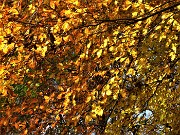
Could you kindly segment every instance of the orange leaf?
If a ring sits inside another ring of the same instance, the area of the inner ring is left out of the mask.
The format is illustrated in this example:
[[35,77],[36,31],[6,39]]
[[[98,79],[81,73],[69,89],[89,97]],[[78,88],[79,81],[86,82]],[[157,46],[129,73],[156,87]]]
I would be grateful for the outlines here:
[[48,103],[50,99],[50,97],[46,96],[44,96],[45,102]]
[[15,125],[14,125],[16,129],[19,129],[19,123],[15,123]]

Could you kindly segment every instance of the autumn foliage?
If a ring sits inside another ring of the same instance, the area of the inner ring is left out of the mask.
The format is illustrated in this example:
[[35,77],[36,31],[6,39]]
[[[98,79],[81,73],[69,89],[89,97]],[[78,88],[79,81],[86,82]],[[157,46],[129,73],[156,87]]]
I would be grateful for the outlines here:
[[180,114],[180,58],[179,54],[180,50],[180,2],[177,0],[2,0],[0,3],[0,134],[4,135],[13,133],[22,134],[83,134],[87,135],[91,133],[113,135],[118,134],[171,134],[175,135],[179,133]]

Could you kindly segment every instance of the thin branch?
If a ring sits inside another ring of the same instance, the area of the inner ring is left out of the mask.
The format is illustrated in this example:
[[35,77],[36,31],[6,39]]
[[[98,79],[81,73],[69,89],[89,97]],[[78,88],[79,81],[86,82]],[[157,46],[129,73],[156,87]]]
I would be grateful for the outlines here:
[[106,22],[121,22],[126,24],[126,22],[129,26],[129,24],[133,24],[139,21],[142,21],[148,19],[150,17],[154,16],[158,14],[166,11],[175,7],[179,6],[180,4],[180,2],[179,2],[175,4],[166,8],[162,9],[161,10],[154,13],[153,13],[141,18],[125,18],[121,19],[123,18],[119,19],[107,20],[95,20],[95,21],[103,23]]
[[135,19],[133,23],[137,23],[136,22],[145,20],[149,18],[150,17],[154,16],[158,14],[166,11],[175,7],[179,6],[180,4],[180,2],[177,3],[173,5],[168,7],[156,12],[151,14],[139,19]]

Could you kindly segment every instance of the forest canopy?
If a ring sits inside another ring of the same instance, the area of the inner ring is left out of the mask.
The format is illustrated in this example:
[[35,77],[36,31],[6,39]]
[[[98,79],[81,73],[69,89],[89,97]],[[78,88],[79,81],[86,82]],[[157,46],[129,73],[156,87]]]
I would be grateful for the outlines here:
[[38,134],[68,134],[76,135],[96,134],[119,135],[128,134],[170,134],[177,135],[180,131],[180,60],[180,2],[177,0],[2,0],[0,3],[0,134],[21,134],[25,135]]

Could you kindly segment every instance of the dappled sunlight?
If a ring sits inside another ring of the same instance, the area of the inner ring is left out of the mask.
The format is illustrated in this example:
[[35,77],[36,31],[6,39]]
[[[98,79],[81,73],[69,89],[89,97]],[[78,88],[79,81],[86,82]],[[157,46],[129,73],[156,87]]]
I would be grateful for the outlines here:
[[18,0],[14,1],[8,0],[3,0],[0,4],[1,9],[0,16],[0,134],[40,134],[44,135],[53,134],[71,135],[78,134],[82,134],[101,135],[106,134],[110,135],[121,134],[129,135],[134,134],[177,134],[179,131],[178,123],[179,115],[179,102],[180,86],[179,76],[180,70],[179,43],[180,39],[179,34],[180,27],[178,14],[180,9],[180,2],[177,0],[169,1],[151,0],[153,1],[143,0],[100,0],[96,1],[80,0],[36,0],[26,1]]

